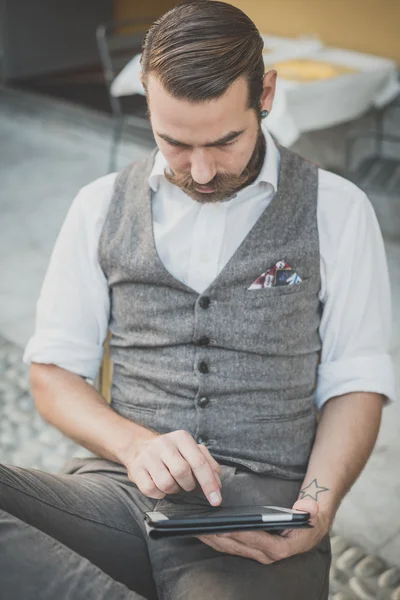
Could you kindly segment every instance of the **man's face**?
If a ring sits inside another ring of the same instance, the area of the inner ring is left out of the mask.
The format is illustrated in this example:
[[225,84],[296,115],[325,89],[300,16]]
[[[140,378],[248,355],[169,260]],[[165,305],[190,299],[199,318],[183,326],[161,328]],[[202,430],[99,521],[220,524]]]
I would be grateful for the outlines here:
[[[204,103],[193,103],[175,98],[166,93],[154,76],[150,73],[148,81],[148,107],[153,133],[158,147],[168,162],[171,172],[164,171],[166,178],[195,200],[202,203],[224,201],[256,178],[264,160],[265,146],[260,124],[255,111],[247,108],[247,82],[243,77],[236,80],[221,98]],[[273,93],[264,78],[265,94],[270,96],[267,102],[272,103]],[[263,108],[271,108],[263,101]]]

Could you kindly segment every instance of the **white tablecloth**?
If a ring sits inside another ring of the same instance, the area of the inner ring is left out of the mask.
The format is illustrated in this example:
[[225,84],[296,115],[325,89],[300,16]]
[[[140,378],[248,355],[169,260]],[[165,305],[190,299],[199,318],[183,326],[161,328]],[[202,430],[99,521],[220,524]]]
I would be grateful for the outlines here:
[[[322,129],[357,118],[372,107],[382,107],[394,99],[400,92],[400,87],[396,61],[338,48],[325,47],[320,40],[311,38],[301,38],[295,39],[263,35],[265,47],[271,51],[264,54],[265,65],[285,60],[304,58],[332,63],[353,68],[358,71],[329,79],[302,83],[288,80],[278,76],[276,92],[272,110],[267,119],[268,129],[282,145],[287,146],[294,144],[303,132]],[[110,92],[115,96],[138,94],[144,95],[144,90],[139,78],[140,66],[140,53],[130,61],[113,82]]]

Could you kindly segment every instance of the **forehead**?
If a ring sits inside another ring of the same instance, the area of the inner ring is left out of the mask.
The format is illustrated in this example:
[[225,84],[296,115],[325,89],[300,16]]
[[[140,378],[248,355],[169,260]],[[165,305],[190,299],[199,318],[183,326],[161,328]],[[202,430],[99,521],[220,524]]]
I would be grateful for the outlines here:
[[247,107],[248,93],[247,81],[243,78],[236,79],[221,98],[199,103],[191,103],[185,100],[175,98],[168,94],[155,77],[150,74],[148,82],[148,100],[153,128],[158,131],[162,131],[175,139],[185,139],[185,135],[189,140],[194,134],[204,141],[225,135],[229,131],[244,128],[248,123],[251,112]]

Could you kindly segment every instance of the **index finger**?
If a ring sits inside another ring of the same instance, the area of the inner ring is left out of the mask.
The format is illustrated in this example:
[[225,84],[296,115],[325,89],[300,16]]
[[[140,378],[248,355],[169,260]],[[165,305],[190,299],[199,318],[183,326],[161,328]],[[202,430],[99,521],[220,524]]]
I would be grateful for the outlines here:
[[207,447],[203,444],[197,444],[199,449],[203,452],[214,471],[220,475],[221,473],[221,467],[219,463],[213,458]]
[[216,477],[213,469],[205,454],[201,451],[196,442],[192,439],[187,441],[190,443],[180,443],[178,447],[181,454],[189,464],[195,477],[199,483],[204,493],[211,505],[218,506],[222,501],[219,483]]

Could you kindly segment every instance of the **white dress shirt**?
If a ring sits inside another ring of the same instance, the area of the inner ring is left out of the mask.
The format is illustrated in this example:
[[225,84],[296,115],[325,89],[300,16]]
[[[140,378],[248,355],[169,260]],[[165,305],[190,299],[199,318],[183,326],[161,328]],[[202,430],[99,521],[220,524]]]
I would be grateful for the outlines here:
[[[389,402],[395,398],[394,372],[389,350],[391,323],[391,307],[388,271],[383,241],[374,211],[366,195],[355,185],[335,174],[319,169],[317,217],[320,242],[321,300],[323,308],[320,330],[322,349],[315,400],[319,408],[332,397],[355,391],[381,392]],[[81,189],[75,198],[63,224],[55,245],[37,304],[36,329],[26,347],[23,360],[27,363],[33,362],[54,364],[94,381],[100,367],[110,314],[110,302],[107,281],[98,261],[98,242],[112,196],[116,174],[110,174],[95,181]],[[280,156],[272,138],[263,123],[267,146],[265,162],[257,179],[227,201],[214,204],[199,204],[166,180],[162,171],[169,166],[161,152],[157,153],[149,181],[152,191],[153,227],[156,248],[164,265],[174,277],[200,294],[210,285],[247,235],[276,192],[278,179]]]

